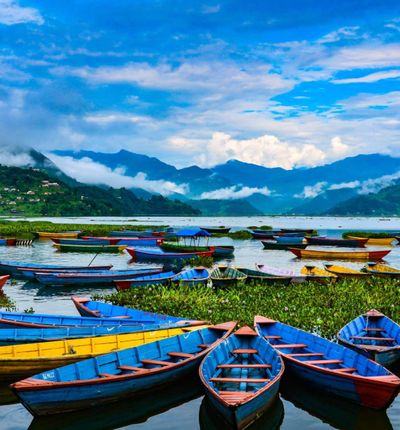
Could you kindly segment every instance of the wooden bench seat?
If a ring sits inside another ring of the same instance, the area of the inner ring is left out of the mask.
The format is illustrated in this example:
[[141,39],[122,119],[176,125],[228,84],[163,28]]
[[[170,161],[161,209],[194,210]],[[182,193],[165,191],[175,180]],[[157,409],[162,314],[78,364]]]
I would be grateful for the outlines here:
[[234,354],[257,354],[258,352],[258,350],[254,349],[236,349],[231,352]]
[[314,352],[316,353],[309,352],[311,353],[293,353],[287,354],[287,356],[292,357],[300,357],[317,356],[324,356],[324,353]]
[[366,327],[364,330],[364,331],[369,332],[383,332],[386,330],[382,328],[376,328]]
[[194,356],[194,354],[181,352],[169,352],[168,355],[172,357],[185,358],[190,358]]
[[197,348],[203,349],[203,350],[208,348],[211,346],[208,344],[201,344],[197,346],[199,347]]
[[329,359],[325,360],[305,360],[304,362],[308,364],[318,365],[321,364],[339,364],[343,363],[343,360],[333,359]]
[[270,379],[262,378],[229,378],[219,377],[210,378],[211,383],[212,382],[231,383],[265,383],[270,381]]
[[272,368],[272,365],[268,364],[220,364],[222,365],[218,365],[217,368],[222,369],[233,369],[237,368],[242,369],[265,369]]
[[350,336],[351,339],[360,340],[366,340],[383,341],[393,342],[395,340],[394,338],[384,337],[365,336],[364,336]]
[[143,364],[152,365],[168,366],[172,364],[171,362],[161,360],[143,359],[144,360],[140,360]]
[[264,338],[267,339],[281,339],[282,337],[278,335],[265,335]]
[[357,371],[357,369],[355,368],[341,368],[337,369],[330,369],[333,370],[336,372],[343,373],[352,373]]
[[147,371],[148,369],[141,367],[131,366],[121,365],[123,366],[118,366],[118,369],[122,371]]
[[308,346],[305,344],[274,344],[273,347],[276,348],[280,349],[293,348],[304,348]]
[[109,378],[107,377],[112,377],[117,376],[112,374],[106,373],[99,373],[98,376],[100,377]]
[[229,402],[230,401],[241,401],[248,397],[252,395],[254,393],[249,392],[231,391],[220,391],[219,394],[223,399]]

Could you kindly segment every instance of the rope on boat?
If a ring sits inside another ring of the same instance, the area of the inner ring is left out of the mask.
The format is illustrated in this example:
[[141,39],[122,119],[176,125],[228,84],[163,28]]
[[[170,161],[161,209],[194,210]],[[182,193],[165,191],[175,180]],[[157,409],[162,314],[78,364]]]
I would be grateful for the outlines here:
[[25,239],[27,240],[21,239],[17,239],[15,244],[17,245],[15,246],[32,246],[33,240]]

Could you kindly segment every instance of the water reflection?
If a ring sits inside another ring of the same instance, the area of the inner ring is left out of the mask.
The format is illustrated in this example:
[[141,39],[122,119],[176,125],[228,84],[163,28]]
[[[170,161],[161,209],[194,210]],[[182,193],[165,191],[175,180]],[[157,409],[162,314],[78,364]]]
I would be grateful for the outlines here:
[[[204,397],[199,412],[200,430],[233,430],[233,427],[226,423],[226,422],[216,409],[211,404],[206,397]],[[282,401],[278,398],[277,400],[268,411],[261,416],[257,421],[250,426],[245,429],[247,430],[275,430],[280,428],[284,417],[284,409]]]
[[305,384],[295,379],[289,379],[285,378],[281,384],[281,393],[283,398],[293,403],[296,407],[304,410],[313,416],[330,425],[334,428],[342,430],[394,430],[385,411],[379,411],[361,407],[355,404],[325,394],[318,391],[307,388]]
[[0,405],[6,405],[18,403],[18,399],[14,394],[9,388],[8,384],[0,384]]
[[[161,414],[171,409],[181,405],[201,396],[203,394],[201,386],[197,377],[188,379],[175,381],[171,386],[149,392],[137,398],[126,399],[125,401],[93,408],[89,410],[55,415],[46,417],[34,418],[29,427],[29,430],[53,430],[56,428],[59,430],[109,430],[118,428],[129,425],[137,424],[145,422],[153,416]],[[176,427],[179,428],[179,422]]]

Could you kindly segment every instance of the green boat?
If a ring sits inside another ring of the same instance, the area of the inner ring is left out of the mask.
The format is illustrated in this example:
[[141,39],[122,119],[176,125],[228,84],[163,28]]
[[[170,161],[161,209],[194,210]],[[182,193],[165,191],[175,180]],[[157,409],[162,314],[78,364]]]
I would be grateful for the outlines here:
[[210,250],[210,246],[205,246],[187,245],[182,243],[164,242],[159,246],[165,251],[172,252],[206,252]]
[[58,244],[54,244],[58,251],[65,252],[78,252],[101,253],[119,253],[124,251],[124,249],[128,246],[124,245],[80,245]]
[[213,286],[218,287],[222,287],[233,286],[238,284],[238,282],[245,281],[247,277],[247,275],[234,268],[225,266],[217,266],[211,273],[210,277],[212,281]]
[[275,241],[262,241],[262,243],[264,247],[264,249],[271,250],[288,250],[288,248],[296,248],[305,249],[307,246],[307,244],[297,243],[292,243],[294,244],[288,243],[279,243]]
[[276,284],[285,285],[289,284],[291,281],[291,277],[272,275],[261,271],[244,268],[238,267],[237,269],[241,272],[248,276],[245,281],[246,284],[268,285],[272,285]]

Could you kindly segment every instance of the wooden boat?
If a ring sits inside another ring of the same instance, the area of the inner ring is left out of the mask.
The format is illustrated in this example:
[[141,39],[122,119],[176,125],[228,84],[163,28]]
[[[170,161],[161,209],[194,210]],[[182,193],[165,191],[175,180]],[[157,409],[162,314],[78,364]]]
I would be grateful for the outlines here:
[[274,240],[274,236],[278,235],[277,234],[277,232],[271,232],[265,231],[267,232],[256,231],[254,230],[250,232],[253,238],[253,239],[260,240]]
[[210,274],[206,268],[202,267],[194,268],[182,271],[173,277],[170,282],[174,283],[189,286],[206,285],[210,278]]
[[124,251],[127,245],[74,245],[54,244],[58,251],[65,252],[79,252],[102,253],[119,253]]
[[305,265],[301,270],[301,274],[305,275],[307,278],[307,280],[310,280],[322,283],[331,283],[336,282],[337,278],[338,278],[337,275],[330,272],[324,269],[315,266],[309,265]]
[[357,279],[362,278],[369,276],[369,274],[367,273],[356,270],[341,266],[333,264],[325,263],[324,266],[327,271],[332,273],[339,277],[340,278],[353,278]]
[[304,232],[284,232],[280,230],[268,230],[256,229],[251,231],[251,233],[254,239],[263,239],[272,240],[276,238],[276,237],[295,238],[303,238],[306,233]]
[[244,326],[210,351],[204,359],[200,366],[199,374],[207,396],[213,405],[233,428],[240,429],[245,429],[274,404],[278,396],[280,382],[284,369],[283,362],[279,355],[271,346],[251,328]]
[[291,282],[298,283],[305,282],[307,278],[306,276],[295,272],[290,270],[274,267],[268,265],[262,264],[256,264],[256,269],[268,275],[273,276],[278,276],[288,278],[290,278]]
[[382,260],[385,256],[391,252],[391,250],[373,251],[365,250],[367,251],[337,251],[319,250],[315,250],[307,249],[303,250],[295,248],[288,248],[297,258],[314,259],[323,259],[346,260],[364,260],[377,261]]
[[151,268],[140,268],[132,270],[112,270],[101,272],[102,271],[90,272],[80,272],[72,273],[74,272],[62,273],[46,273],[36,272],[35,275],[36,280],[42,284],[48,286],[62,287],[89,286],[113,286],[114,280],[128,279],[160,273],[164,269],[155,267]]
[[118,325],[133,325],[146,323],[151,324],[157,323],[155,319],[151,317],[151,314],[143,311],[138,311],[137,317],[121,318],[117,319],[113,318],[101,318],[57,315],[47,314],[33,314],[14,312],[10,312],[0,311],[0,328],[20,327],[23,328],[78,327],[97,326],[108,327]]
[[312,234],[316,231],[313,229],[297,229],[283,228],[279,230],[284,234],[298,233],[307,234]]
[[139,276],[135,278],[114,281],[115,288],[120,291],[140,287],[145,287],[159,285],[169,285],[172,281],[172,280],[176,275],[176,273],[172,271],[162,272],[150,275]]
[[[147,323],[159,324],[184,323],[188,322],[192,323],[195,321],[168,315],[138,310],[130,308],[97,301],[93,301],[87,298],[81,298],[75,296],[71,298],[80,315],[84,317],[113,318],[115,323],[119,324],[119,318],[126,320],[129,319],[137,320],[138,319],[147,320]],[[204,324],[203,320],[196,323]]]
[[47,371],[68,364],[132,347],[183,334],[190,330],[197,330],[206,326],[199,326],[189,327],[184,327],[168,328],[157,330],[111,335],[64,340],[6,346],[0,346],[0,378],[3,380],[17,380],[40,372]]
[[110,241],[101,239],[70,239],[51,238],[51,239],[55,244],[69,245],[85,245],[96,246],[111,245]]
[[11,275],[2,275],[4,276],[0,276],[0,289],[2,289],[8,280],[9,280],[10,276]]
[[[366,245],[375,246],[390,246],[396,240],[395,237],[390,237],[386,238],[367,238],[367,240]],[[358,240],[362,240],[366,238],[354,236],[347,236],[347,239]]]
[[[158,416],[202,396],[204,394],[197,375],[195,377],[183,378],[174,381],[174,384],[169,384],[142,394],[134,399],[134,407],[132,407],[132,399],[129,398],[113,403],[90,408],[90,414],[83,410],[39,417],[34,418],[29,426],[28,430],[101,430],[130,429],[144,427],[148,426],[144,423],[158,421]],[[178,385],[179,389],[175,389]]]
[[134,261],[140,260],[144,261],[165,260],[185,260],[200,257],[211,257],[214,251],[210,250],[203,252],[187,252],[183,253],[177,252],[165,252],[160,249],[154,249],[132,248],[129,247],[125,249],[130,255]]
[[274,239],[277,243],[282,244],[289,244],[300,245],[304,244],[304,238],[302,237],[284,236],[283,234],[282,236],[276,235],[278,236],[274,236]]
[[256,316],[255,321],[256,330],[260,336],[265,337],[283,358],[288,376],[292,374],[301,379],[309,386],[367,407],[375,409],[386,409],[396,397],[400,389],[400,379],[382,366],[354,351],[315,335],[264,317]]
[[369,238],[347,239],[331,238],[316,236],[305,236],[306,241],[310,245],[324,246],[347,247],[353,248],[360,247],[364,248]]
[[291,277],[271,275],[261,271],[241,267],[237,267],[238,270],[246,275],[245,283],[247,284],[266,285],[270,285],[281,284],[286,285],[291,282]]
[[218,287],[224,287],[237,285],[239,282],[244,281],[248,276],[233,267],[221,266],[216,266],[211,273],[210,277],[212,281],[213,286]]
[[263,240],[261,241],[265,250],[288,250],[288,248],[292,248],[305,249],[308,245],[304,243],[279,243],[275,241],[268,240],[268,241]]
[[160,247],[163,251],[168,252],[189,253],[192,252],[206,252],[210,251],[212,247],[208,246],[187,245],[187,244],[182,243],[170,242],[163,241],[160,245]]
[[30,378],[14,383],[11,387],[25,407],[34,415],[43,415],[59,413],[88,408],[99,405],[119,401],[130,396],[139,396],[145,391],[159,387],[167,383],[171,384],[178,379],[196,372],[201,361],[207,353],[231,334],[236,324],[234,321],[194,331],[190,328],[185,328],[185,334],[104,355],[59,368],[55,371],[50,371],[38,374]]
[[34,273],[38,271],[45,272],[51,272],[58,271],[56,272],[79,271],[100,271],[109,270],[113,267],[112,265],[90,266],[62,266],[58,265],[36,264],[21,262],[4,261],[0,261],[0,273],[10,274],[14,277],[27,277],[30,279],[34,279]]
[[17,239],[15,238],[0,238],[0,246],[16,246],[17,242]]
[[145,238],[150,238],[161,235],[157,233],[152,230],[141,231],[129,230],[122,230],[120,231],[113,231],[109,233],[110,238],[111,237],[116,237]]
[[364,270],[368,273],[375,276],[389,277],[393,277],[395,278],[400,277],[400,269],[395,268],[384,264],[373,263],[369,263],[362,269]]
[[223,234],[227,234],[232,229],[228,227],[222,227],[215,226],[217,227],[200,227],[201,229],[206,231],[211,234],[218,233]]
[[234,254],[235,248],[234,246],[226,245],[213,245],[214,251],[213,257],[216,258],[228,258],[233,256]]
[[[158,330],[164,328],[170,328],[197,325],[202,325],[198,322],[182,321],[178,321],[175,323],[165,323],[157,324],[139,323],[132,325],[96,326],[81,327],[33,328],[0,328],[0,346],[45,342],[60,340],[67,340],[88,337],[98,337],[108,335],[130,333],[142,331],[149,331]],[[117,320],[114,324],[118,324]]]
[[81,231],[70,231],[68,232],[36,232],[35,234],[41,239],[61,238],[77,238]]
[[388,367],[400,361],[400,325],[395,322],[380,312],[373,309],[351,321],[340,330],[337,337],[340,343],[363,354],[384,366]]

